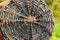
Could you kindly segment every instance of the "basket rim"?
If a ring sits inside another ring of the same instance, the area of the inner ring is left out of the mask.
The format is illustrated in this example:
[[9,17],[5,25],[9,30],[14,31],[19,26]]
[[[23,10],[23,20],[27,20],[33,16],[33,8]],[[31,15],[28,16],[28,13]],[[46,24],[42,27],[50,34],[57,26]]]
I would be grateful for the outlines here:
[[5,6],[9,4],[11,0],[6,0],[0,3],[0,5],[1,5]]

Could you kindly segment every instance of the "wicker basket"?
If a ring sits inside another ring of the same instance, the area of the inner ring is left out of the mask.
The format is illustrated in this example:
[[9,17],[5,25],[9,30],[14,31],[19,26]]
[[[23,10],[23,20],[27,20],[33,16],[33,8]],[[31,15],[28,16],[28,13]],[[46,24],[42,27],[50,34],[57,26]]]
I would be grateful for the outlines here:
[[[4,8],[2,12],[0,11],[0,26],[3,34],[3,37],[5,40],[49,40],[50,37],[52,36],[53,30],[54,27],[53,26],[54,26],[54,20],[53,20],[53,16],[47,6],[42,0],[11,0],[11,2],[9,1],[7,2],[7,4],[9,3],[9,5],[5,5],[3,4],[4,5]],[[10,2],[10,3],[9,2]],[[3,7],[2,8],[3,8]]]

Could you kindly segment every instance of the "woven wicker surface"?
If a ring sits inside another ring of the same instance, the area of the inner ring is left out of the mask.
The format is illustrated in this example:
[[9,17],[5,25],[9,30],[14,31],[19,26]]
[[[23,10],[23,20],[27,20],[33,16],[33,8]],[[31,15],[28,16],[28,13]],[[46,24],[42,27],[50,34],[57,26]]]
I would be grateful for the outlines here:
[[0,21],[0,26],[2,29],[3,33],[6,37],[4,38],[8,38],[10,40],[49,40],[49,37],[52,35],[53,31],[53,24],[54,26],[53,16],[45,3],[41,0],[11,0],[10,4],[7,6],[5,8],[3,12],[0,12],[0,17],[1,23]]

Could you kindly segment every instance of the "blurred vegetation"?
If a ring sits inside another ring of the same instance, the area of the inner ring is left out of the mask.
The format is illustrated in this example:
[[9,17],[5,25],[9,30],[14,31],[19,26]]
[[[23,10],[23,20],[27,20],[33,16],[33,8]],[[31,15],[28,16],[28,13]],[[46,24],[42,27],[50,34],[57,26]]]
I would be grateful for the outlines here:
[[46,4],[47,4],[54,16],[55,20],[54,32],[51,38],[49,39],[54,40],[60,40],[60,0],[44,0]]
[[60,17],[59,19],[60,15],[60,0],[44,0],[45,2],[49,7],[55,18],[55,22],[60,22]]
[[6,0],[0,0],[0,3],[4,1]]

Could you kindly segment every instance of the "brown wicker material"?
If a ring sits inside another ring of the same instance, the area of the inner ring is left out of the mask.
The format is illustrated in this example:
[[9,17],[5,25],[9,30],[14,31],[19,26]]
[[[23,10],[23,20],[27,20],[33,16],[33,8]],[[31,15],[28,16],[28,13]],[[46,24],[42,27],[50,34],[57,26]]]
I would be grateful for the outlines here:
[[50,40],[48,39],[52,36],[53,30],[54,26],[53,28],[54,25],[53,16],[45,3],[41,0],[11,0],[11,2],[6,6],[5,7],[2,12],[1,10],[0,13],[0,26],[2,30],[3,36],[5,37],[2,37],[6,40]]

